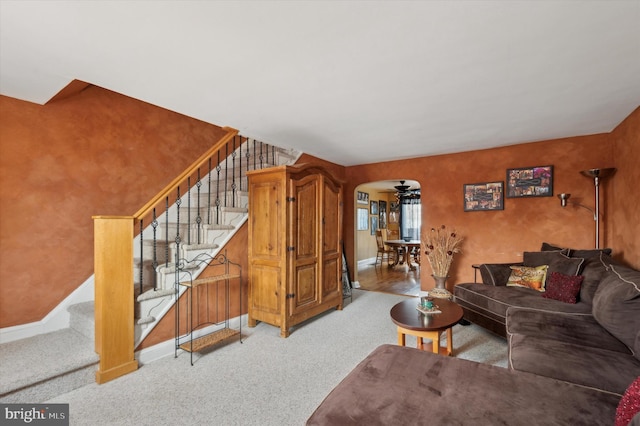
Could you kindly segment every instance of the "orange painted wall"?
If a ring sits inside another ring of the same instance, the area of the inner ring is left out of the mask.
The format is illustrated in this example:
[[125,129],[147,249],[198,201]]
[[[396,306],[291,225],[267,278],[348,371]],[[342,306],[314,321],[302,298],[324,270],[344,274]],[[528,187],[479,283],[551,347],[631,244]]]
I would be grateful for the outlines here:
[[[240,298],[238,282],[236,281],[230,283],[230,317],[233,318],[241,314],[247,313],[248,271],[248,258],[247,254],[248,238],[248,225],[245,223],[223,249],[231,261],[241,264],[242,272],[242,278],[241,282],[242,290],[242,297]],[[140,350],[168,340],[174,339],[175,335],[175,307],[169,310],[152,331],[135,350]],[[181,324],[187,325],[186,311],[186,300],[183,294],[180,300]],[[201,278],[217,274],[209,268],[202,272]],[[216,301],[212,291],[211,304]],[[186,327],[181,327],[181,333],[186,333]],[[240,304],[238,300],[241,300],[242,306],[239,310]],[[221,298],[218,302],[223,302]]]
[[640,106],[616,128],[612,134],[614,145],[614,151],[615,165],[618,170],[612,180],[613,208],[608,210],[609,217],[604,217],[610,227],[613,244],[619,254],[621,260],[640,270]]
[[[637,208],[640,195],[637,186],[630,183],[640,181],[637,152],[638,116],[637,110],[618,132],[552,140],[470,152],[348,167],[346,172],[345,235],[353,235],[354,223],[354,190],[359,184],[381,180],[414,179],[421,184],[423,205],[423,232],[443,224],[457,229],[465,238],[463,253],[454,260],[449,287],[455,283],[473,281],[474,275],[471,265],[477,263],[519,261],[524,251],[537,251],[543,241],[559,245],[580,248],[594,248],[594,217],[586,210],[574,206],[562,209],[555,194],[562,192],[572,193],[572,200],[594,207],[594,181],[583,177],[578,171],[591,168],[619,166],[617,175],[601,185],[601,206],[605,206],[603,217],[611,217],[601,229],[602,246],[612,246],[618,258],[622,255],[633,266],[638,267],[638,230]],[[506,198],[504,211],[463,212],[463,184],[492,181],[505,181],[507,168],[526,167],[538,165],[554,165],[554,196],[523,199]],[[425,266],[421,275],[422,289],[433,288],[430,268]],[[348,262],[353,265],[353,237],[345,240]],[[629,229],[626,240],[619,237]],[[628,199],[624,204],[619,201],[623,197]]]
[[90,86],[81,92],[42,106],[0,95],[0,327],[6,327],[40,320],[74,290],[93,274],[93,228],[92,215],[131,215],[219,139],[224,133],[220,128],[95,86]]
[[[0,96],[0,328],[40,320],[93,273],[93,215],[126,215],[134,212],[223,135],[220,128],[91,85],[79,93],[42,106]],[[300,163],[314,162],[327,167],[345,183],[345,241],[347,257],[353,273],[354,191],[359,184],[381,180],[413,179],[420,182],[424,199],[423,220],[425,228],[442,224],[454,226],[465,236],[464,253],[455,260],[451,283],[473,280],[472,263],[519,260],[523,251],[538,249],[542,241],[574,247],[593,247],[593,219],[586,210],[575,208],[562,209],[557,198],[505,199],[505,210],[492,212],[462,212],[462,184],[505,179],[506,168],[554,164],[554,193],[571,192],[573,200],[593,205],[593,183],[579,174],[580,170],[596,167],[618,167],[617,175],[603,184],[602,197],[605,202],[603,238],[621,260],[640,269],[640,194],[637,183],[640,179],[640,110],[636,110],[611,133],[554,140],[472,152],[356,166],[346,168],[306,155],[301,156]],[[172,328],[158,328],[144,343],[144,347],[173,337]],[[240,234],[228,246],[245,262],[242,251],[247,239]],[[426,267],[422,277],[423,288],[433,287]]]

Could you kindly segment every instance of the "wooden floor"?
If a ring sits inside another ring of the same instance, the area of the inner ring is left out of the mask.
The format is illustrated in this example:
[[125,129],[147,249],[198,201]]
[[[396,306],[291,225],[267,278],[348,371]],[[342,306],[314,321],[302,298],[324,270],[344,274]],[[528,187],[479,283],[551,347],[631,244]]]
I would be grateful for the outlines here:
[[393,268],[388,268],[386,261],[381,266],[379,262],[375,267],[372,261],[371,265],[359,266],[358,271],[358,281],[362,290],[375,291],[403,295],[418,296],[420,291],[420,267],[418,266],[415,271],[410,271],[406,265],[398,265]]

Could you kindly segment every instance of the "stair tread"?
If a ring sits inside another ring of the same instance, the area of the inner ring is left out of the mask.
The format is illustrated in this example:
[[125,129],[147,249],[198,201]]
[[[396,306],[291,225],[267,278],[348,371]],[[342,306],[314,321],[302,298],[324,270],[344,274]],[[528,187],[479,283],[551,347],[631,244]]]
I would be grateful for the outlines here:
[[0,396],[33,384],[38,383],[99,362],[99,356],[95,353],[93,342],[75,330],[69,329],[60,330],[16,341],[0,344],[0,392]]

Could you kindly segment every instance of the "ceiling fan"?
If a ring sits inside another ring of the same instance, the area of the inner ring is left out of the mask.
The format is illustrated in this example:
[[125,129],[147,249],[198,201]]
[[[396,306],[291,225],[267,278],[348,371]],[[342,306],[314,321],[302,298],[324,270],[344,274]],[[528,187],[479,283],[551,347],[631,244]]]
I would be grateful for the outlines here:
[[400,185],[398,185],[394,186],[398,193],[403,194],[408,192],[410,188],[410,186],[409,185],[405,185],[405,180],[400,180]]

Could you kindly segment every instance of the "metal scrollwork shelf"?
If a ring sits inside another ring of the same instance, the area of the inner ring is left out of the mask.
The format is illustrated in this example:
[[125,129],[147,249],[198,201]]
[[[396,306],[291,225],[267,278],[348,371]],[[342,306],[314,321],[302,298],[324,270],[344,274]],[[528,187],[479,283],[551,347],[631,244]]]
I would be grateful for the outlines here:
[[[193,353],[201,351],[225,340],[238,336],[242,344],[241,321],[236,329],[230,327],[231,301],[232,292],[237,291],[238,297],[238,309],[240,309],[242,297],[242,273],[240,265],[227,259],[226,251],[214,257],[204,254],[197,256],[194,260],[188,261],[181,259],[177,262],[175,291],[176,295],[175,322],[176,326],[175,345],[175,358],[180,350],[190,353],[190,361],[193,366]],[[205,262],[208,266],[204,277],[192,278],[192,271],[199,269]],[[240,310],[237,317],[241,319]]]

